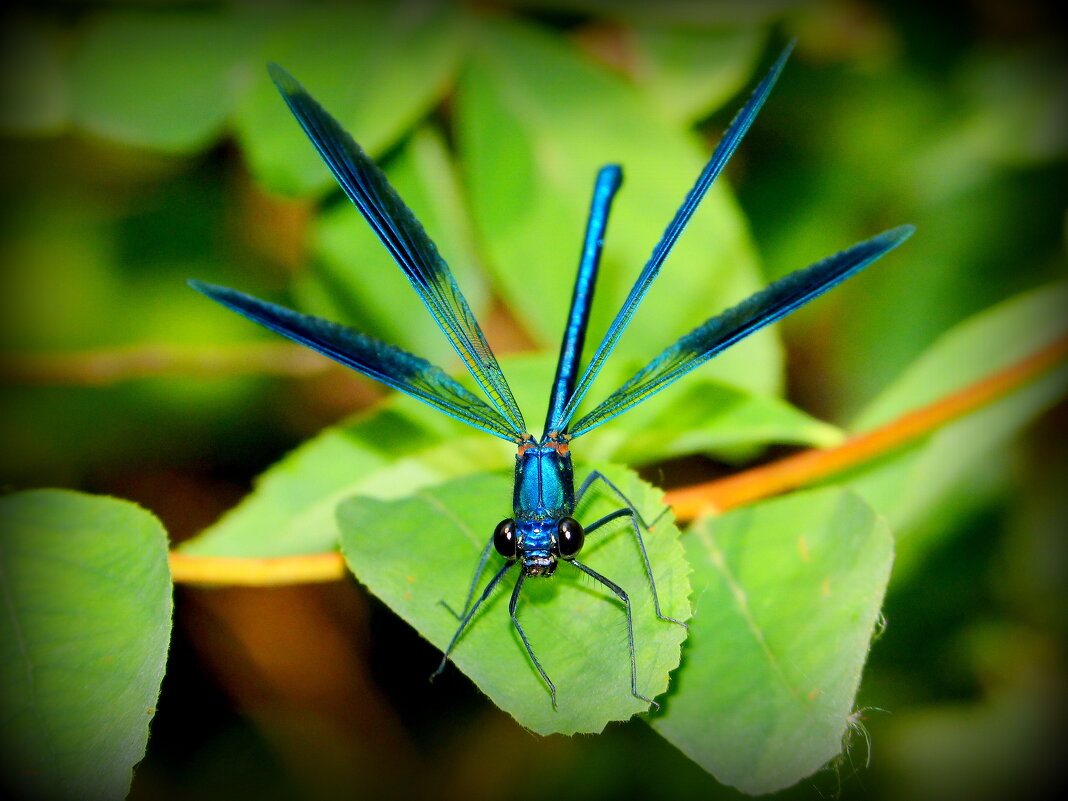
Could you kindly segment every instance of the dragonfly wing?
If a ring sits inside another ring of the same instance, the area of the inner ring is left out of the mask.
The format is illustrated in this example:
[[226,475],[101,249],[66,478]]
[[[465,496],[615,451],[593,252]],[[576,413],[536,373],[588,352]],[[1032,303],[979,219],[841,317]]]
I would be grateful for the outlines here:
[[787,46],[741,110],[737,114],[658,243],[583,374],[557,422],[558,426],[566,426],[643,299],[663,263],[707,192],[727,163],[751,125],[779,76],[792,49],[792,44]]
[[598,406],[573,426],[573,437],[585,433],[647,398],[720,352],[761,328],[785,316],[858,272],[900,244],[914,232],[913,225],[904,225],[886,232],[780,279],[719,315],[710,319],[666,349]]
[[574,390],[583,348],[611,203],[622,182],[622,171],[618,165],[607,165],[600,170],[596,180],[581,257],[564,335],[562,342],[545,425],[545,433],[561,431],[560,420],[567,402]]
[[512,429],[525,430],[525,423],[502,371],[454,278],[421,224],[400,198],[381,171],[337,121],[285,70],[272,62],[268,71],[290,109],[343,189],[397,262],[474,377]]
[[521,433],[496,410],[467,390],[437,366],[395,346],[374,339],[343,325],[260,300],[237,290],[190,280],[191,287],[226,307],[298,343],[306,346],[369,377],[423,401],[468,424],[513,442]]

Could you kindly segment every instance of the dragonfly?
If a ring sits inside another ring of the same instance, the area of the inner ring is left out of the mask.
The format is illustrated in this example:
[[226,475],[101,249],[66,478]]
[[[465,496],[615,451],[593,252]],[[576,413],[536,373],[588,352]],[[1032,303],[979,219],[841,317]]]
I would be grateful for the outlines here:
[[[577,417],[578,409],[689,221],[750,127],[782,71],[793,43],[782,52],[733,120],[668,225],[596,349],[580,372],[587,328],[611,205],[623,179],[619,165],[605,165],[597,173],[576,277],[541,437],[530,434],[508,383],[468,303],[430,237],[376,165],[345,130],[288,72],[272,62],[267,68],[282,97],[338,183],[390,253],[486,397],[481,398],[439,367],[416,355],[341,324],[264,301],[234,289],[190,280],[190,286],[236,313],[367,376],[430,405],[461,422],[517,445],[511,517],[499,521],[482,551],[462,609],[454,613],[459,623],[433,676],[440,674],[476,613],[512,569],[519,567],[508,605],[510,617],[531,662],[556,705],[556,688],[537,657],[516,613],[525,579],[552,577],[562,561],[614,593],[625,609],[630,660],[630,694],[655,707],[656,702],[639,693],[630,595],[622,587],[577,558],[587,537],[616,520],[628,520],[649,581],[655,614],[661,621],[687,626],[662,612],[643,535],[651,530],[639,511],[611,480],[597,470],[590,473],[576,489],[571,449],[574,440],[645,400],[750,334],[780,319],[849,278],[903,242],[915,229],[908,225],[891,229],[784,277],[680,337],[590,411]],[[595,486],[617,498],[621,507],[584,526],[574,518],[576,507]],[[479,594],[477,585],[493,552],[504,559]]]

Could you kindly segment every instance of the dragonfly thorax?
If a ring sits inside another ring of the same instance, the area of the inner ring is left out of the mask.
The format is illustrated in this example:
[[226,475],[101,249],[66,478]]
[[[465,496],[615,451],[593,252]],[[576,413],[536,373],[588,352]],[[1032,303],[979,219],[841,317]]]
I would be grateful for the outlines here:
[[499,554],[520,562],[525,576],[551,576],[555,571],[558,558],[572,558],[582,545],[582,527],[570,516],[574,513],[575,499],[572,461],[565,437],[549,435],[540,444],[529,438],[520,443],[516,459],[513,504],[514,517],[500,523],[495,533],[494,544]]
[[516,520],[523,521],[545,520],[554,521],[570,516],[574,512],[575,500],[573,470],[571,456],[565,442],[549,439],[542,444],[535,444],[532,439],[521,443],[516,458],[513,497],[513,515]]

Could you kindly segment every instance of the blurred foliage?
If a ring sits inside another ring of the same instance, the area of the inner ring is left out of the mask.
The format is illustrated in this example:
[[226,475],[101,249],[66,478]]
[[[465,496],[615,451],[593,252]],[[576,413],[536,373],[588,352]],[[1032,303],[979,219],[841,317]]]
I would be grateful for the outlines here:
[[[921,442],[857,470],[845,482],[886,515],[894,529],[897,544],[895,576],[902,578],[917,567],[928,549],[936,545],[949,521],[987,503],[986,494],[1001,483],[989,473],[998,454],[1021,428],[1068,391],[1068,368],[1063,365],[1014,393],[944,428]],[[988,373],[1011,366],[1068,334],[1068,283],[1058,282],[1001,302],[947,331],[864,410],[854,423],[854,429],[866,431],[888,423],[898,416],[965,387]]]
[[[902,221],[917,224],[918,234],[889,259],[590,438],[581,456],[640,464],[647,480],[688,484],[784,444],[832,445],[843,427],[862,430],[1020,358],[1063,330],[1064,224],[1066,69],[1054,11],[1042,3],[974,2],[944,7],[865,0],[742,3],[528,0],[474,7],[446,4],[53,3],[8,12],[0,36],[0,130],[3,134],[0,330],[4,354],[51,354],[172,345],[217,350],[270,337],[185,288],[189,276],[227,284],[337,318],[457,367],[385,254],[335,188],[265,76],[268,59],[291,69],[384,166],[452,264],[532,421],[539,419],[596,167],[619,161],[627,177],[610,225],[591,338],[602,330],[755,73],[787,36],[800,39],[791,64],[725,176],[697,216],[594,392],[594,399],[689,327],[768,280]],[[279,590],[180,590],[174,641],[147,756],[136,772],[132,797],[337,797],[431,788],[441,798],[736,796],[637,720],[590,739],[532,738],[453,671],[426,685],[440,654],[381,604],[352,584]],[[917,798],[1025,796],[1054,778],[1064,740],[1066,584],[1063,418],[1063,370],[849,479],[890,522],[902,555],[883,610],[889,625],[870,653],[845,758],[788,793]],[[398,503],[414,489],[508,465],[506,449],[396,398],[370,408],[377,391],[334,370],[299,380],[258,376],[167,375],[99,386],[6,384],[0,397],[0,482],[4,487],[59,486],[130,497],[157,512],[173,536],[193,552],[267,555],[329,548],[336,540],[335,503],[355,492]],[[713,683],[733,654],[694,657],[686,645],[682,668]],[[537,778],[517,776],[516,752]],[[827,629],[829,650],[849,632]]]

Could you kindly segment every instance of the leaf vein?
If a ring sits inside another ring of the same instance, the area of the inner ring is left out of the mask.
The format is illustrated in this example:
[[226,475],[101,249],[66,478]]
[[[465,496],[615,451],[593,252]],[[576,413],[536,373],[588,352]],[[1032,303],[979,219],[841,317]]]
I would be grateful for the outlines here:
[[445,505],[442,501],[432,494],[424,491],[420,491],[415,494],[432,506],[442,515],[452,522],[458,528],[463,531],[464,535],[477,547],[480,547],[480,541],[478,536],[470,526],[454,512]]
[[5,567],[5,550],[0,543],[0,590],[3,596],[3,603],[7,611],[12,624],[19,653],[25,665],[26,677],[28,684],[28,698],[29,704],[41,725],[40,729],[54,764],[57,758],[57,752],[51,736],[51,732],[45,720],[36,695],[35,670],[33,662],[29,654],[24,634],[17,615],[15,601],[8,584]]
[[804,697],[790,682],[780,662],[772,650],[762,630],[754,618],[750,609],[745,591],[728,566],[724,555],[718,546],[712,533],[707,526],[699,526],[694,527],[712,562],[722,575],[737,605],[739,612],[749,631],[765,656],[773,672],[792,699],[810,716],[812,710]]

